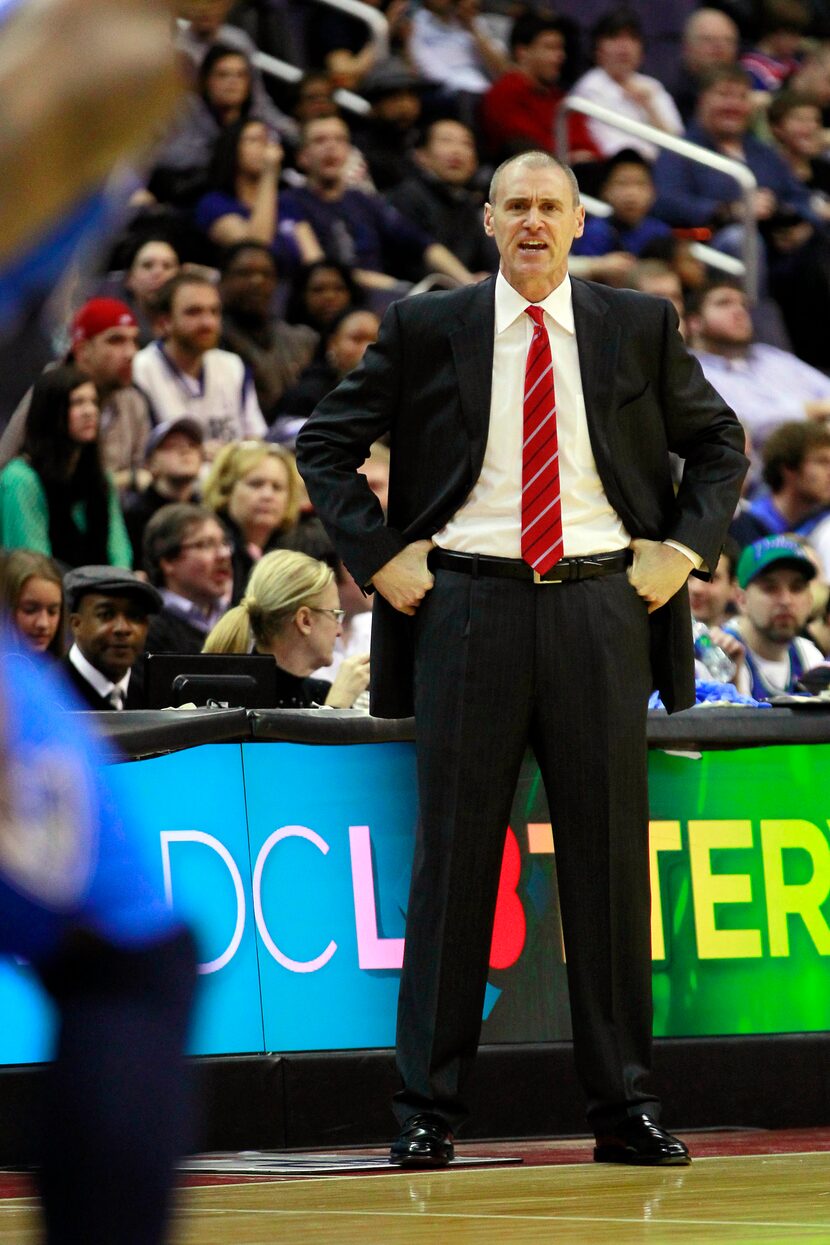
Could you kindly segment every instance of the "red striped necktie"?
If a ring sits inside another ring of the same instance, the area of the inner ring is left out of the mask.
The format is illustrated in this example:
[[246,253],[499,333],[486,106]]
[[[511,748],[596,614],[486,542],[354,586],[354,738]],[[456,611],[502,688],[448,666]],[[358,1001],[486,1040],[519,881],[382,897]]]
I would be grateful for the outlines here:
[[563,553],[563,542],[555,393],[551,348],[541,306],[531,305],[525,309],[533,322],[534,328],[526,363],[523,412],[521,535],[521,557],[538,573],[543,574],[559,561]]

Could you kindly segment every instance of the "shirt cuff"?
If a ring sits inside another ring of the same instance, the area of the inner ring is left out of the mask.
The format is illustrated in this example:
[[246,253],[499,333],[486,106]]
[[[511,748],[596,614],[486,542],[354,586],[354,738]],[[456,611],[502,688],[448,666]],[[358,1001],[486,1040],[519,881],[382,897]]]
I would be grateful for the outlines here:
[[703,558],[699,555],[681,543],[673,540],[667,540],[661,543],[673,548],[687,557],[695,570],[699,570],[703,564]]

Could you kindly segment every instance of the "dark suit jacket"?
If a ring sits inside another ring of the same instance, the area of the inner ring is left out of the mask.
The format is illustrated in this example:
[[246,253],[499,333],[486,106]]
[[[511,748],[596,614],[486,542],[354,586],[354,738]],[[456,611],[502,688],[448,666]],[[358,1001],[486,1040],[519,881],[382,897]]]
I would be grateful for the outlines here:
[[[149,653],[201,654],[207,633],[190,623],[173,611],[165,607],[151,617],[144,650]],[[130,688],[133,682],[134,673],[130,680]]]
[[[396,302],[387,311],[376,346],[369,348],[362,364],[323,400],[297,439],[298,461],[312,500],[344,562],[362,585],[410,541],[432,537],[462,505],[480,474],[488,434],[494,333],[494,278],[479,285]],[[591,445],[605,493],[632,537],[679,541],[702,556],[705,567],[715,567],[746,469],[743,432],[734,414],[705,379],[696,360],[686,350],[677,330],[677,315],[666,300],[573,279],[574,316]],[[412,712],[412,621],[378,598],[373,626],[372,709],[379,716],[403,716]],[[685,588],[651,618],[654,680],[669,711],[694,703],[694,688],[690,612]],[[355,474],[371,443],[385,432],[392,433],[388,523],[363,477]],[[675,495],[669,467],[669,450],[686,459],[683,480]]]
[[[96,691],[66,656],[60,663],[64,675],[86,707],[94,710],[115,712],[112,705]],[[146,701],[143,684],[139,671],[133,669],[130,678],[125,709],[139,709],[146,708]]]

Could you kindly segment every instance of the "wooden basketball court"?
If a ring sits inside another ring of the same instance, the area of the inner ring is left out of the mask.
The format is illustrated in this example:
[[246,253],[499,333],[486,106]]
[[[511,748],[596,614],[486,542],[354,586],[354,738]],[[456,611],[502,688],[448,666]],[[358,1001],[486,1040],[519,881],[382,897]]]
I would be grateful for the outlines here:
[[[187,1176],[188,1186],[179,1190],[171,1245],[272,1245],[276,1242],[328,1245],[561,1245],[660,1244],[757,1245],[830,1241],[830,1130],[787,1134],[749,1133],[685,1137],[696,1156],[691,1167],[654,1170],[593,1165],[588,1142],[472,1144],[460,1147],[460,1153],[522,1155],[522,1165],[453,1169],[443,1172],[404,1173],[393,1169],[372,1174],[294,1178],[247,1177],[243,1175]],[[0,1203],[0,1242],[5,1245],[32,1245],[39,1240],[36,1204],[28,1188],[9,1179]]]

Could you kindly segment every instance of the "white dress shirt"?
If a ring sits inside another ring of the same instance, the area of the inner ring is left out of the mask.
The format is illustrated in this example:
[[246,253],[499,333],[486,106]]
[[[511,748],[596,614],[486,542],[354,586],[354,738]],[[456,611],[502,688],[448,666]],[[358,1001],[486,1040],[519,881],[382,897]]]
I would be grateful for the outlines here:
[[91,685],[98,695],[106,699],[110,699],[113,691],[119,692],[122,709],[125,705],[130,681],[131,670],[128,670],[121,680],[117,683],[113,683],[109,678],[91,664],[79,649],[77,644],[72,644],[68,654],[68,659],[84,678]]
[[[432,536],[435,545],[452,551],[521,559],[521,491],[524,384],[526,360],[533,328],[531,318],[524,314],[528,301],[509,284],[500,269],[495,282],[495,333],[489,430],[481,473],[468,498],[446,525]],[[541,303],[552,350],[559,455],[564,557],[585,556],[628,548],[631,537],[605,495],[590,443],[575,331],[570,277],[566,277]],[[704,564],[701,556],[678,541],[666,540],[666,544],[684,554],[697,570]]]
[[[495,292],[495,334],[489,431],[481,473],[469,497],[444,528],[432,537],[437,545],[455,551],[513,558],[521,558],[521,494],[524,384],[526,359],[534,324],[524,312],[529,303],[498,273]],[[566,277],[541,303],[552,349],[558,432],[564,556],[583,556],[627,548],[631,538],[607,498],[600,480],[590,444],[575,332],[570,278]]]

